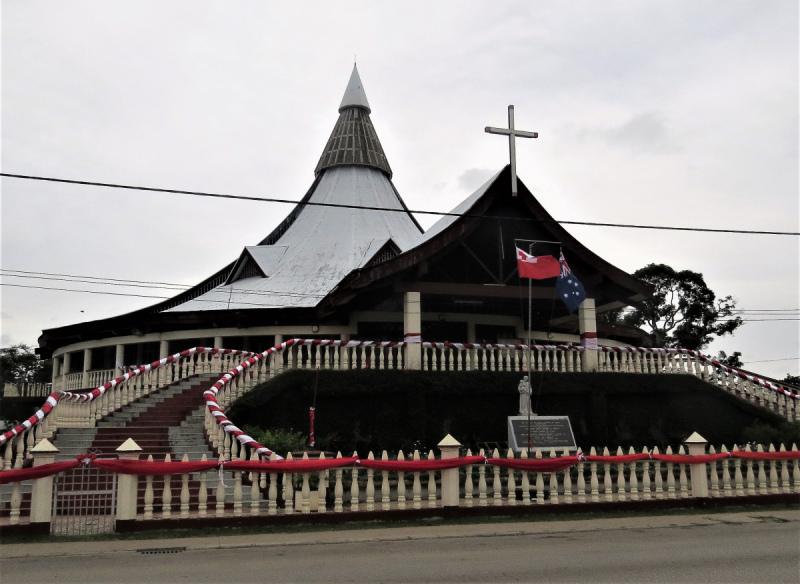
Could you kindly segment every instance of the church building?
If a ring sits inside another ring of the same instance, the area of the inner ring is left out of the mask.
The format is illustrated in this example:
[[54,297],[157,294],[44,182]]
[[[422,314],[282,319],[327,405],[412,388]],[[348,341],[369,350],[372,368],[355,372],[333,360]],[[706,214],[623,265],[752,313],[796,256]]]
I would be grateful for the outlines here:
[[371,108],[355,66],[339,108],[339,117],[314,171],[314,179],[307,193],[279,225],[260,242],[244,248],[233,261],[188,290],[152,306],[123,315],[46,330],[39,336],[40,354],[54,357],[54,389],[80,389],[114,377],[123,365],[142,364],[197,345],[261,351],[290,338],[433,341],[485,343],[524,343],[528,336],[528,281],[518,278],[514,240],[557,242],[537,244],[536,253],[558,255],[560,249],[588,295],[575,315],[556,299],[554,279],[532,281],[531,335],[533,342],[648,346],[648,336],[639,329],[598,321],[594,315],[635,303],[652,296],[652,287],[609,263],[581,244],[551,217],[520,180],[517,197],[511,197],[511,169],[508,165],[425,232],[415,220],[392,182],[392,170],[371,120]]

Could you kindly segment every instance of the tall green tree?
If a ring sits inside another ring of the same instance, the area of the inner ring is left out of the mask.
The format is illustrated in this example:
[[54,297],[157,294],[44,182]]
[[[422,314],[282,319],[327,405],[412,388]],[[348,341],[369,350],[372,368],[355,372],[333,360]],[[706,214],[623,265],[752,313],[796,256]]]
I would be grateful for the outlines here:
[[731,334],[743,324],[742,318],[735,316],[736,301],[730,296],[720,298],[707,286],[702,274],[688,270],[677,271],[671,267],[663,264],[650,264],[634,272],[635,276],[653,285],[656,289],[653,297],[644,301],[636,308],[624,314],[622,318],[624,323],[642,328],[650,334],[654,347],[679,347],[696,350],[706,347],[714,338]]
[[5,383],[32,382],[50,382],[52,378],[52,360],[42,360],[29,345],[23,344],[17,344],[9,347],[0,349],[0,382]]

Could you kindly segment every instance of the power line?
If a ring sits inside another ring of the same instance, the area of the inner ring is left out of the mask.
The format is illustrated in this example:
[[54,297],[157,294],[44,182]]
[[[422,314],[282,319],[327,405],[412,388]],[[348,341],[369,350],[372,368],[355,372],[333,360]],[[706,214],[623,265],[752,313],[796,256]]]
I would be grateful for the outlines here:
[[[181,292],[189,290],[194,287],[180,284],[156,283],[151,286],[138,284],[143,281],[118,279],[107,279],[91,276],[82,276],[62,274],[55,274],[51,277],[30,275],[31,274],[41,274],[37,272],[0,269],[0,276],[39,279],[91,284],[96,285],[109,285],[129,287],[174,290]],[[270,290],[250,290],[233,287],[230,291],[237,293],[260,296],[273,296],[277,295],[286,296],[309,297],[322,298],[324,294],[315,294],[295,292],[285,292]],[[205,293],[216,292],[228,293],[230,290],[216,290],[212,289]],[[4,271],[22,272],[22,274],[5,274]],[[120,282],[132,282],[130,285]]]
[[[162,193],[179,194],[216,198],[301,205],[389,212],[410,213],[448,217],[464,217],[530,221],[524,218],[505,216],[498,216],[415,210],[316,202],[301,202],[295,200],[237,195],[138,186],[63,179],[37,176],[0,173],[0,176],[20,179],[111,188]],[[561,220],[539,220],[540,223],[558,223],[568,225],[576,225],[641,229],[696,232],[767,235],[780,235],[799,236],[800,232],[766,231],[726,229],[700,228],[627,224]]]
[[97,280],[102,280],[118,282],[129,282],[143,284],[152,284],[170,286],[188,287],[188,286],[181,284],[147,281],[132,280],[90,276],[80,275],[74,275],[55,273],[51,273],[31,271],[16,270],[14,269],[0,268],[0,271],[14,272],[18,273],[27,274],[45,275],[50,276],[59,276],[73,278],[81,278]]
[[748,364],[756,363],[773,362],[793,360],[800,360],[800,357],[794,357],[790,358],[773,359],[763,360],[753,360],[755,361],[748,360],[742,362]]
[[779,312],[800,311],[800,308],[791,308],[789,309],[738,309],[733,312],[775,312],[775,311]]
[[[179,290],[189,290],[195,286],[191,285],[153,281],[146,281],[95,276],[79,275],[0,268],[0,276],[28,277],[49,276],[56,276],[52,280],[58,280],[63,277],[65,281],[81,282],[78,280],[71,280],[68,278],[94,280],[98,282],[82,282],[103,285],[109,285],[113,282],[140,284],[154,284],[153,288],[166,287],[172,287]],[[736,309],[732,312],[737,315],[750,316],[796,316],[792,313],[800,312],[800,308],[779,309],[775,308],[769,309],[745,309]],[[273,295],[277,294],[316,297],[321,297],[321,294],[309,294],[294,292],[282,292],[266,290],[248,290],[234,288],[232,292],[239,292],[258,295]],[[2,272],[14,272],[14,274],[2,274]],[[31,276],[19,276],[15,274],[25,274]],[[762,312],[772,313],[774,314],[757,314]]]
[[[162,300],[169,300],[169,297],[124,293],[119,293],[103,291],[82,290],[51,287],[37,286],[5,283],[0,281],[0,286],[6,286],[22,288],[48,290],[107,295],[130,297],[150,298]],[[260,307],[268,307],[275,308],[275,304],[254,303],[250,302],[236,301],[236,305],[242,305]],[[213,300],[197,298],[193,298],[184,302],[202,302],[218,304],[225,304],[227,300]],[[283,293],[277,292],[271,295],[281,296],[279,295],[291,295],[291,293]],[[306,295],[309,296],[321,297],[321,295]],[[259,294],[263,296],[268,294]]]
[[[0,286],[7,286],[19,288],[23,288],[84,293],[145,298],[150,298],[164,300],[170,299],[169,297],[100,291],[70,289],[51,287],[12,284],[0,282]],[[744,319],[741,321],[745,323],[756,322],[795,321],[800,321],[800,318],[767,318],[763,319]],[[253,306],[258,307],[275,307],[275,304],[270,304],[236,301],[237,305]],[[213,300],[197,298],[189,300],[195,302],[202,302],[218,304],[226,304],[226,299]],[[271,295],[290,295],[293,293],[287,293],[275,292],[270,294],[266,294],[262,292],[254,292],[253,294],[268,296]],[[303,296],[323,297],[321,295],[317,295],[307,294]]]
[[131,283],[123,283],[107,281],[102,281],[98,279],[88,280],[90,279],[77,279],[63,278],[48,276],[41,276],[1,273],[2,277],[14,277],[28,279],[39,279],[53,281],[60,281],[101,285],[106,285],[155,289],[177,290],[184,291],[190,287],[184,286],[179,288],[170,286],[153,285],[146,285]]
[[12,284],[0,282],[0,286],[6,286],[22,288],[50,290],[85,293],[109,295],[132,297],[150,298],[166,300],[169,297],[123,293],[119,293],[103,291],[77,290],[60,288],[37,286]]

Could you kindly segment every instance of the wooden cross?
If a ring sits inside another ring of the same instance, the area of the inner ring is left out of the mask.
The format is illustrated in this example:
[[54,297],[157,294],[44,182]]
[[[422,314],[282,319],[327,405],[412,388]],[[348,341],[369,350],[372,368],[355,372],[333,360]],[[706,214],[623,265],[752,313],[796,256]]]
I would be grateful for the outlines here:
[[515,150],[515,137],[538,138],[538,132],[531,132],[515,130],[514,125],[514,105],[508,105],[508,129],[490,127],[486,127],[485,132],[493,134],[507,135],[509,139],[510,160],[511,174],[511,183],[512,197],[517,197],[517,191],[516,163]]

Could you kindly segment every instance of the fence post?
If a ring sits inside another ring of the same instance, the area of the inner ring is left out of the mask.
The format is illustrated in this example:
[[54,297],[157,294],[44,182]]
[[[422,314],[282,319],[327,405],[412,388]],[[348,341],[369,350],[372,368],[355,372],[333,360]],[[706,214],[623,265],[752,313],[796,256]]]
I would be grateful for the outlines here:
[[[119,474],[117,481],[117,493],[116,516],[116,520],[130,520],[136,518],[137,508],[138,475]],[[116,450],[119,460],[138,460],[142,449],[133,439],[129,438]]]
[[[454,506],[459,506],[460,501],[459,472],[458,468],[441,470],[441,494],[443,507]],[[449,434],[438,444],[441,454],[441,460],[456,458],[460,456],[459,450],[462,445]]]
[[[691,472],[692,497],[709,497],[708,482],[705,463],[699,464],[690,464]],[[707,441],[695,431],[691,436],[684,441],[687,447],[689,456],[700,455],[704,455]]]
[[[53,476],[48,476],[34,480],[32,488],[32,492],[30,518],[30,523],[49,523],[51,519],[53,492]],[[53,463],[56,455],[60,450],[54,446],[45,438],[40,443],[30,450],[33,460],[33,467]]]

